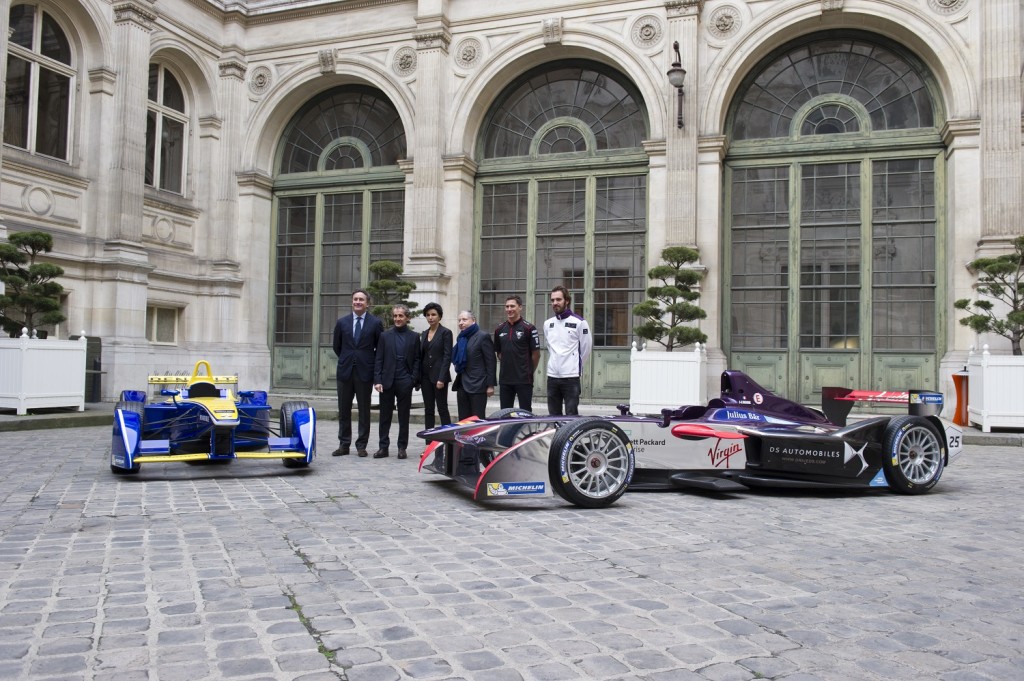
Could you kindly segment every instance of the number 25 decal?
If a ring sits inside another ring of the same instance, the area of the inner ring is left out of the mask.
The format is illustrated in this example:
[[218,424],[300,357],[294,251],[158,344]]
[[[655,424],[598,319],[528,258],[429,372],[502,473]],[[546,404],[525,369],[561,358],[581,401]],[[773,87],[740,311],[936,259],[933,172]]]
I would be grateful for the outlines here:
[[948,444],[950,448],[959,448],[961,445],[961,439],[959,435],[950,435]]

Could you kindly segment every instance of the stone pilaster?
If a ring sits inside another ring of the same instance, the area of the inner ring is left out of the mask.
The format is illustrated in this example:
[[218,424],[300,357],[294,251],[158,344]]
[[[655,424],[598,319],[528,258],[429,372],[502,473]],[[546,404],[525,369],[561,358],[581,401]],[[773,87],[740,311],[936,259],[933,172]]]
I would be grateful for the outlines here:
[[248,67],[241,58],[233,57],[220,61],[219,68],[220,112],[222,120],[221,133],[215,163],[215,175],[211,180],[216,194],[211,228],[214,245],[212,255],[215,261],[230,269],[229,264],[237,262],[238,200],[238,186],[234,174],[239,165],[240,133],[244,129],[242,108],[246,98],[245,89],[245,75]]
[[[9,24],[10,0],[0,0],[0,102],[6,102],[6,72],[8,44],[11,31]],[[6,240],[7,233],[2,214],[0,214],[0,240]],[[0,131],[4,130],[4,112],[6,107],[0,107]],[[3,154],[3,146],[0,142],[0,176],[2,176]],[[4,292],[4,285],[0,282],[0,295]]]
[[445,260],[441,251],[444,178],[443,156],[448,106],[446,68],[450,35],[445,17],[434,17],[429,20],[420,20],[420,28],[414,36],[417,45],[416,64],[415,136],[416,144],[410,155],[414,161],[413,184],[413,201],[411,250],[408,260],[410,274],[442,273]]
[[124,0],[113,4],[114,20],[112,38],[115,45],[115,59],[114,70],[118,73],[114,96],[114,119],[118,124],[109,127],[110,141],[115,147],[110,177],[111,183],[111,220],[107,237],[115,240],[133,243],[141,243],[143,215],[146,121],[150,35],[156,15],[152,8],[153,0]]
[[982,19],[981,37],[981,124],[982,188],[982,240],[1020,234],[1024,223],[1024,180],[1024,156],[1022,152],[1022,89],[1020,75],[1022,53],[1021,4],[1018,0],[986,0],[976,3]]
[[696,245],[697,189],[698,94],[700,90],[700,67],[698,59],[699,23],[704,0],[668,0],[665,4],[668,17],[668,33],[666,41],[665,72],[674,60],[673,43],[678,40],[682,67],[687,73],[682,103],[683,128],[677,127],[677,91],[664,76],[664,90],[668,107],[666,114],[666,193],[662,198],[665,203],[665,245]]

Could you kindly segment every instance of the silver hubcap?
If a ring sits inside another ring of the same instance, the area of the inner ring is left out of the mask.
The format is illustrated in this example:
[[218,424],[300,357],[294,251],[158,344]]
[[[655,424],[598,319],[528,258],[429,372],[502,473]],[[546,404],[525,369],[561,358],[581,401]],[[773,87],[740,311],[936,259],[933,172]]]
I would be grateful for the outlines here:
[[941,449],[937,439],[932,431],[924,427],[914,427],[907,431],[900,443],[897,454],[899,467],[909,481],[916,484],[928,483],[937,473],[941,464]]
[[603,498],[617,492],[625,482],[628,471],[628,453],[627,448],[618,437],[606,431],[596,430],[582,434],[574,443],[568,457],[567,468],[571,483],[580,493],[593,498]]

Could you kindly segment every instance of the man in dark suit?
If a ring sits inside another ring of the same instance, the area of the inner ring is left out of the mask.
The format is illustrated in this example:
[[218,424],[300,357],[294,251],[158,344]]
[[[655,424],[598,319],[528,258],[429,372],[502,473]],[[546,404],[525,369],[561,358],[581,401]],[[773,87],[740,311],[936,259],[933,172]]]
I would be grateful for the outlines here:
[[368,456],[366,449],[369,438],[370,424],[371,396],[375,358],[378,342],[384,328],[380,320],[368,312],[370,297],[366,290],[358,289],[352,295],[352,313],[338,319],[334,330],[333,349],[338,358],[336,375],[339,410],[339,447],[332,454],[337,457],[349,454],[352,441],[352,399],[356,399],[358,411],[358,435],[355,443],[358,455],[362,457]]
[[457,321],[460,331],[453,354],[453,363],[457,372],[454,388],[457,392],[458,416],[459,420],[475,415],[485,419],[488,398],[494,394],[496,361],[493,342],[489,333],[480,330],[474,312],[467,310],[460,312]]
[[375,388],[380,395],[379,448],[373,458],[389,457],[390,431],[392,417],[397,403],[399,426],[397,442],[399,459],[407,458],[410,414],[413,388],[418,386],[420,370],[420,357],[419,336],[407,327],[410,309],[402,303],[392,307],[393,327],[381,334],[376,356],[374,374]]

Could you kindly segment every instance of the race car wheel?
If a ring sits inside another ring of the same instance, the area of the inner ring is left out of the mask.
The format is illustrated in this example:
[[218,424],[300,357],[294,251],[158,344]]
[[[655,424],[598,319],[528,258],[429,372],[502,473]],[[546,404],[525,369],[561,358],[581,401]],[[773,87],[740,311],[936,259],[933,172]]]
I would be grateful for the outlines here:
[[[521,425],[511,425],[503,426],[496,440],[497,445],[508,448],[538,432],[545,429],[546,425],[533,422],[526,422]],[[530,419],[534,418],[534,413],[518,408],[505,408],[488,416],[488,420],[517,419]]]
[[291,437],[293,430],[293,414],[298,411],[309,408],[308,402],[304,401],[289,401],[282,404],[280,408],[280,433],[281,437]]
[[[117,410],[129,411],[139,414],[140,418],[140,424],[144,427],[145,422],[144,413],[144,403],[135,401],[118,401],[115,406],[115,415]],[[140,466],[136,465],[129,469],[121,468],[110,464],[111,472],[117,475],[131,475],[140,472]]]
[[527,418],[535,416],[532,412],[515,407],[502,409],[492,414],[487,417],[488,420],[497,420],[509,418]]
[[883,450],[885,475],[890,485],[894,490],[906,494],[923,494],[936,485],[943,471],[945,454],[942,440],[935,426],[925,418],[914,416],[902,416],[891,420],[885,431]]
[[560,429],[553,439],[549,453],[549,475],[554,491],[566,501],[585,508],[599,508],[611,505],[625,492],[632,478],[635,462],[632,444],[624,432],[614,423],[599,417],[590,417],[569,422]]

